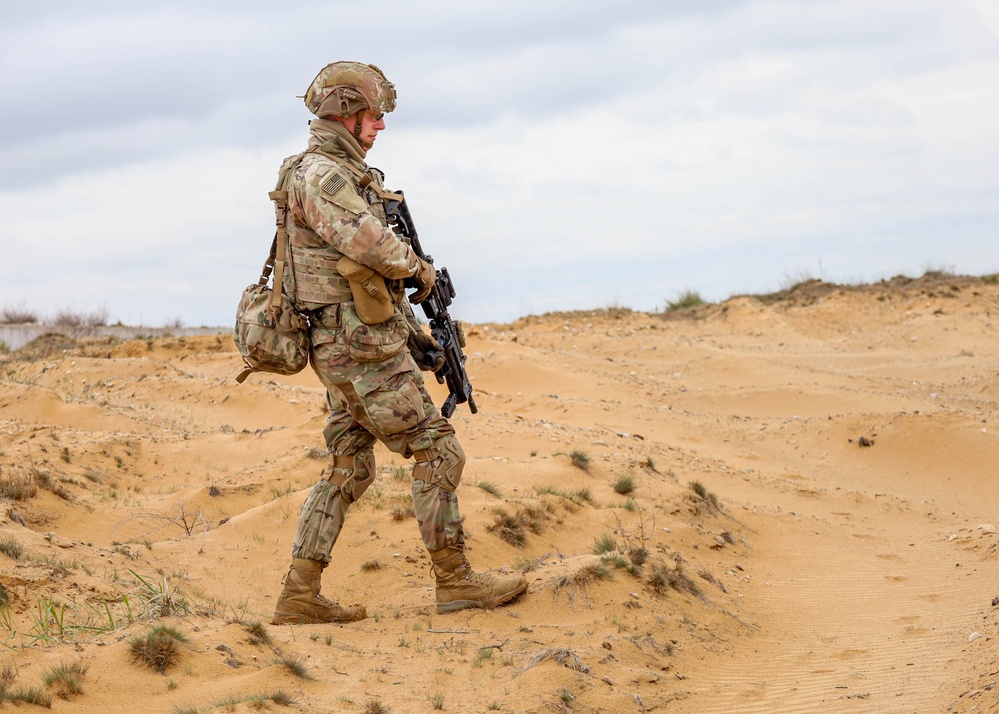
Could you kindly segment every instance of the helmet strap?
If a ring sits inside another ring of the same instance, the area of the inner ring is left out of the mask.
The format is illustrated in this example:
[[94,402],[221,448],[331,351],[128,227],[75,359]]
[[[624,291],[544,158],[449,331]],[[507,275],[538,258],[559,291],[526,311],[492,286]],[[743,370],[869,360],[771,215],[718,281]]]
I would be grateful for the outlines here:
[[363,120],[364,110],[362,110],[357,112],[356,116],[355,125],[353,132],[353,136],[358,142],[358,143],[363,145],[361,141],[362,122]]

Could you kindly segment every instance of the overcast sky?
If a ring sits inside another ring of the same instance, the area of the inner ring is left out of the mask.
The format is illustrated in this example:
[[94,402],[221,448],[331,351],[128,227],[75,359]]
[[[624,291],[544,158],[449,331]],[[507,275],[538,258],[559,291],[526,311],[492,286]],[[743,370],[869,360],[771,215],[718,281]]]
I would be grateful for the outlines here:
[[993,0],[562,0],[321,2],[0,0],[0,247],[3,253],[0,307],[26,306],[45,315],[64,308],[106,309],[112,321],[155,326],[180,319],[187,326],[231,324],[241,290],[256,279],[273,235],[273,208],[267,197],[281,159],[304,148],[310,115],[299,99],[318,70],[335,59],[354,59],[379,65],[398,88],[398,105],[368,159],[386,172],[388,188],[405,190],[424,246],[451,274],[458,292],[453,313],[466,320],[507,322],[525,314],[616,306],[652,311],[689,289],[712,301],[743,293],[774,291],[807,276],[848,283],[941,269],[974,274],[999,273],[999,4]]

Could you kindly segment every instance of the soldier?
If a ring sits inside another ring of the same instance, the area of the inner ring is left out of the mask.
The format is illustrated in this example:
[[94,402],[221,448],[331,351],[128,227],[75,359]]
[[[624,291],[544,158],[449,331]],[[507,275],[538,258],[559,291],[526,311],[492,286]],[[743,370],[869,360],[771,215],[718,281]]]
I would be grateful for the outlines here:
[[[302,507],[294,538],[291,565],[273,615],[273,624],[357,621],[367,616],[363,606],[342,606],[320,595],[320,582],[350,505],[363,494],[377,476],[373,449],[376,439],[406,458],[414,458],[412,497],[418,525],[435,574],[437,611],[442,614],[472,607],[492,607],[512,600],[528,588],[521,576],[495,576],[473,572],[465,558],[463,529],[456,494],[466,457],[452,427],[428,396],[420,370],[440,367],[432,361],[440,347],[418,324],[409,305],[425,300],[435,281],[434,267],[418,258],[408,244],[389,228],[383,204],[383,174],[363,161],[385,125],[383,116],[395,108],[396,90],[376,66],[340,60],[320,71],[303,98],[316,119],[311,121],[308,150],[283,161],[277,188],[288,192],[289,264],[285,288],[310,320],[311,364],[328,392],[329,415],[324,431],[330,461]],[[418,288],[406,299],[405,285]]]

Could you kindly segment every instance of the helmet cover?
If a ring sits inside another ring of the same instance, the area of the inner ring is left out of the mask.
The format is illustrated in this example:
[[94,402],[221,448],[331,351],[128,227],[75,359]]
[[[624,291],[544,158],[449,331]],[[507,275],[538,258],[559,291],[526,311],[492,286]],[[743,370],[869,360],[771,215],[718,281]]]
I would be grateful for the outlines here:
[[396,94],[394,86],[379,68],[373,65],[350,61],[338,61],[324,67],[310,85],[304,96],[304,101],[309,110],[320,118],[333,117],[346,118],[364,110],[386,113],[393,111],[396,104]]

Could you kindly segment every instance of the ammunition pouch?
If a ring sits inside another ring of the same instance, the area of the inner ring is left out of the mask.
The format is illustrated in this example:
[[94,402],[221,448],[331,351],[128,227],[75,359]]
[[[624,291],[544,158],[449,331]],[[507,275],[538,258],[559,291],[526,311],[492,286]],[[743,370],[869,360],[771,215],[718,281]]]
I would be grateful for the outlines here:
[[383,276],[366,266],[360,264],[345,255],[337,261],[337,270],[348,281],[358,318],[365,324],[374,325],[382,323],[389,319],[396,310]]

